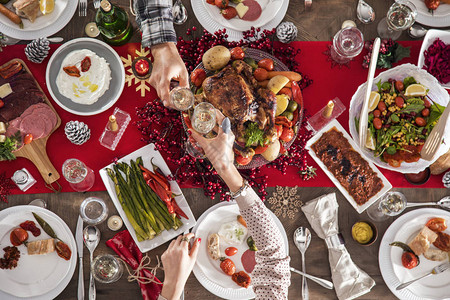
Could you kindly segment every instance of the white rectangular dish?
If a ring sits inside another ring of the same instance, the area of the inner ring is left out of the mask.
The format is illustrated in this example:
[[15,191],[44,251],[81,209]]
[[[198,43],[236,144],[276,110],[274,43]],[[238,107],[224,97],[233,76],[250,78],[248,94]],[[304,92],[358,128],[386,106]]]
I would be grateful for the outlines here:
[[[391,184],[373,163],[367,160],[361,153],[360,149],[350,136],[337,120],[334,119],[324,127],[311,138],[307,143],[305,148],[309,151],[309,153],[316,162],[322,169],[355,209],[360,214],[382,196],[392,188]],[[370,198],[367,202],[362,205],[358,205],[354,199],[344,187],[340,183],[335,177],[328,169],[311,147],[323,134],[333,128],[334,126],[338,131],[343,133],[344,136],[348,141],[354,150],[360,154],[363,159],[367,161],[370,167],[377,175],[382,181],[384,186],[377,194]]]
[[[434,41],[438,38],[444,42],[446,44],[450,44],[450,32],[442,30],[430,29],[425,36],[420,50],[419,55],[417,66],[421,69],[424,65],[424,59],[425,61],[424,53]],[[450,82],[449,82],[445,84],[441,83],[442,87],[446,89],[450,89]]]
[[[105,186],[116,208],[130,233],[141,252],[144,253],[161,245],[195,226],[196,221],[188,204],[181,190],[176,181],[170,181],[171,188],[172,192],[176,195],[175,200],[179,206],[188,217],[188,220],[181,218],[183,225],[176,230],[164,230],[157,236],[150,240],[138,241],[134,230],[121,206],[116,194],[114,184],[107,174],[106,168],[112,168],[113,162],[99,171],[99,172]],[[149,144],[120,159],[119,162],[123,162],[128,163],[132,160],[136,160],[138,157],[142,157],[144,166],[150,170],[154,170],[150,162],[153,157],[153,163],[159,167],[165,176],[171,175],[170,170],[160,153],[155,150],[154,144]]]

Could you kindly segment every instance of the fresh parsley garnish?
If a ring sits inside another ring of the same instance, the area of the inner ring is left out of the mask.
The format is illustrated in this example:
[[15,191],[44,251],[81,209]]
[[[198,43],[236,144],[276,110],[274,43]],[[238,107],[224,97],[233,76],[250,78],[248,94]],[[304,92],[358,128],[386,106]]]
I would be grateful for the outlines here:
[[265,142],[264,135],[264,131],[260,129],[259,128],[257,123],[251,123],[247,126],[246,131],[244,137],[246,140],[246,147],[248,147],[255,144],[262,146],[264,146]]

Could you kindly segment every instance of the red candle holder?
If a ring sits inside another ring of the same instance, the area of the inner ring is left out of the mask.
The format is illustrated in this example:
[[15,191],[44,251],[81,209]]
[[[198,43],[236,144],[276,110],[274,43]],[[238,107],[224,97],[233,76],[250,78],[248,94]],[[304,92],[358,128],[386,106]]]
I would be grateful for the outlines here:
[[150,77],[152,69],[152,64],[150,60],[146,57],[138,57],[133,60],[131,68],[133,73],[138,79],[143,80],[147,79]]

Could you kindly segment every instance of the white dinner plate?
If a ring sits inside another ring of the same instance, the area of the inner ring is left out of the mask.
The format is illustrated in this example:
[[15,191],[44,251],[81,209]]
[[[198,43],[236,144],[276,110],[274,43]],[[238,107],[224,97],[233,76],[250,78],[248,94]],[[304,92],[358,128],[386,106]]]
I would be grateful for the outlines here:
[[[176,181],[170,181],[171,188],[172,192],[176,195],[175,200],[179,206],[188,217],[188,220],[182,217],[183,226],[182,226],[176,230],[164,230],[157,236],[150,240],[138,241],[136,234],[123,209],[117,197],[114,184],[107,174],[106,168],[112,168],[113,163],[101,169],[99,172],[105,186],[114,204],[125,224],[135,242],[142,253],[144,253],[157,247],[179,235],[187,231],[195,225],[196,221],[188,204],[181,190]],[[165,176],[171,175],[170,170],[160,153],[155,150],[154,144],[149,144],[120,159],[119,162],[124,162],[128,163],[132,160],[136,160],[138,157],[142,157],[144,166],[150,170],[154,170],[151,164],[151,160],[153,157],[153,164],[159,167]]]
[[[424,58],[424,53],[434,41],[438,38],[443,41],[446,45],[450,44],[450,32],[448,31],[438,30],[432,29],[427,31],[427,33],[424,38],[420,51],[417,65],[419,68],[423,68],[424,64],[425,56]],[[450,82],[449,82],[445,84],[441,83],[441,86],[447,89],[450,89]],[[449,25],[450,27],[450,22]]]
[[[237,16],[229,20],[225,19],[221,14],[221,9],[214,5],[206,3],[208,2],[204,0],[202,2],[205,8],[208,12],[211,19],[215,20],[221,25],[226,28],[231,29],[237,31],[245,31],[250,30],[252,26],[256,28],[263,26],[273,19],[277,14],[281,8],[284,0],[259,0],[257,1],[261,7],[262,11],[261,16],[257,20],[253,21],[246,21],[241,19]],[[234,6],[233,4],[230,5]]]
[[75,241],[72,232],[63,220],[58,216],[52,212],[46,209],[34,206],[24,205],[26,206],[16,206],[4,209],[0,213],[0,256],[3,257],[3,248],[11,246],[10,235],[12,229],[18,228],[21,223],[27,220],[35,221],[37,227],[41,229],[41,233],[38,237],[34,237],[29,231],[29,236],[28,241],[46,239],[50,238],[42,229],[33,216],[32,212],[36,213],[46,221],[53,229],[58,237],[68,245],[72,252],[71,259],[67,261],[57,255],[56,251],[45,255],[28,255],[25,245],[18,246],[21,255],[16,268],[12,270],[0,270],[0,299],[4,300],[9,299],[23,299],[44,300],[53,299],[63,291],[68,284],[72,277],[76,266],[77,258],[77,251]]
[[[207,252],[207,241],[210,234],[218,232],[221,225],[225,222],[234,221],[239,213],[238,205],[234,202],[222,202],[213,206],[202,214],[192,232],[195,234],[196,238],[201,238],[204,242],[200,248],[197,260],[194,266],[193,272],[199,282],[209,291],[216,296],[226,299],[253,299],[255,296],[251,285],[247,288],[240,287],[227,275],[220,269],[220,262],[212,260]],[[233,247],[238,248],[238,253],[230,258],[236,264],[236,271],[244,271],[241,261],[241,256],[244,251],[248,249],[247,243],[244,241],[242,245]],[[283,226],[277,217],[271,211],[270,213],[274,220],[282,235],[286,249],[286,253],[289,253],[288,240]],[[220,248],[221,254],[228,247],[233,245],[222,244]]]
[[[310,139],[307,143],[305,147],[308,151],[311,156],[315,161],[327,175],[330,179],[346,198],[356,211],[361,214],[363,212],[378,199],[386,193],[392,188],[391,184],[386,178],[372,162],[362,155],[360,148],[358,146],[342,126],[336,119],[334,119],[325,126]],[[340,132],[342,132],[344,136],[350,144],[354,150],[360,154],[362,158],[366,160],[371,168],[377,175],[382,181],[384,186],[378,193],[370,198],[367,202],[362,205],[358,205],[351,195],[349,193],[340,183],[328,169],[311,147],[323,134],[333,128],[334,127]]]
[[424,25],[435,27],[446,27],[450,26],[450,4],[441,3],[437,9],[433,11],[433,14],[429,11],[425,4],[424,0],[409,0],[417,7],[417,13],[416,22],[420,23]]
[[[204,4],[205,0],[191,0],[191,5],[195,15],[197,19],[200,23],[208,32],[213,33],[217,31],[225,28],[227,29],[226,33],[228,36],[227,41],[238,41],[243,39],[243,35],[242,30],[236,30],[225,26],[218,22],[219,17],[225,20],[222,16],[215,17],[213,18],[210,14],[205,5],[209,5],[208,3]],[[278,2],[274,2],[281,6],[276,14],[265,24],[260,26],[263,31],[265,29],[270,30],[278,26],[278,25],[283,19],[287,11],[289,4],[289,0],[277,0],[283,3]],[[258,27],[250,24],[248,30],[251,26]],[[247,23],[253,23],[252,21]],[[210,6],[214,8],[211,4]]]
[[[41,37],[47,37],[56,33],[66,26],[68,22],[72,19],[78,5],[78,1],[72,0],[57,0],[55,3],[55,7],[53,12],[49,14],[39,16],[33,24],[27,19],[21,18],[25,28],[20,29],[18,25],[9,20],[6,16],[0,13],[0,32],[2,32],[6,35],[16,39],[31,40]],[[14,1],[10,1],[6,6],[13,11],[15,11],[12,5]]]
[[[53,99],[60,107],[69,112],[78,115],[82,115],[86,116],[98,114],[105,111],[114,105],[121,95],[125,84],[125,73],[123,65],[119,56],[114,49],[104,42],[93,38],[78,38],[65,43],[56,50],[51,57],[48,63],[46,71],[46,81],[47,87]],[[92,51],[100,57],[103,57],[109,65],[111,72],[111,78],[108,90],[94,103],[90,105],[79,104],[64,96],[60,93],[56,84],[56,79],[61,69],[63,68],[62,63],[66,56],[73,51],[87,49]]]
[[[442,262],[427,260],[422,254],[420,257],[420,264],[411,270],[407,269],[402,266],[401,257],[403,250],[398,247],[388,245],[395,241],[399,241],[408,244],[425,225],[428,220],[435,217],[445,218],[448,225],[450,222],[450,212],[440,209],[428,208],[414,210],[403,215],[394,221],[386,231],[381,242],[379,252],[379,264],[382,276],[386,284],[394,295],[403,300],[428,300],[432,299],[439,300],[446,300],[450,299],[450,271],[435,275],[420,280],[401,290],[395,290],[398,285],[426,274]],[[450,234],[450,228],[443,232]]]

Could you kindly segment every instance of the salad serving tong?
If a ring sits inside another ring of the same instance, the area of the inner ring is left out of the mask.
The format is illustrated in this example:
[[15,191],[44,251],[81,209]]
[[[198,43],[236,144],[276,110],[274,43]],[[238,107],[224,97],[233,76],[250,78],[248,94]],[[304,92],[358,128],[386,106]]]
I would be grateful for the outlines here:
[[450,114],[450,104],[448,104],[442,114],[437,123],[426,140],[424,145],[421,151],[421,158],[428,160],[432,160],[438,150],[440,145],[441,145],[444,134],[446,127],[447,120]]

